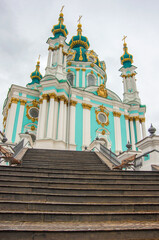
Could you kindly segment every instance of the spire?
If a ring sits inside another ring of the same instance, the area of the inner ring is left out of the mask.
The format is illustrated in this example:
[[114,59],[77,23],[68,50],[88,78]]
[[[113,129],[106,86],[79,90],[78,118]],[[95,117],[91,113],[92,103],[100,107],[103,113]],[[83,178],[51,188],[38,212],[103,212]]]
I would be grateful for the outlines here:
[[120,60],[121,58],[121,64],[122,64],[124,68],[131,67],[131,65],[133,62],[133,56],[132,55],[128,53],[127,42],[126,44],[125,40],[127,37],[128,36],[124,36],[122,40],[123,42],[124,40],[123,47],[124,53],[121,57]]
[[33,81],[32,84],[36,82],[37,83],[39,83],[42,78],[42,76],[40,72],[40,54],[39,56],[36,67],[35,71],[31,73],[30,77],[32,80]]
[[58,24],[53,26],[52,30],[51,30],[53,34],[55,37],[56,38],[60,36],[62,36],[66,37],[68,34],[68,32],[66,26],[62,23],[64,23],[63,13],[62,13],[64,6],[62,6],[61,10],[59,15]]
[[83,16],[79,16],[78,22],[79,22],[77,26],[78,27],[77,31],[77,35],[82,35],[82,23],[81,25],[80,21],[82,17]]

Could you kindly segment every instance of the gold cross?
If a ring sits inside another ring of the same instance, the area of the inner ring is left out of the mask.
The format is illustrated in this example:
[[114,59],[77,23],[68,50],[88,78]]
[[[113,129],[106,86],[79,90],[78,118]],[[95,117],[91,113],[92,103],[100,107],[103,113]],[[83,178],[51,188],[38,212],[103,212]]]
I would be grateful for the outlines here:
[[128,37],[124,35],[123,39],[121,40],[124,41],[125,44],[125,39]]
[[77,22],[79,22],[80,25],[80,19],[81,21],[82,16],[79,16],[79,18]]
[[64,6],[65,5],[63,5],[60,12],[62,13]]
[[39,53],[38,61],[40,61],[40,57],[41,55]]

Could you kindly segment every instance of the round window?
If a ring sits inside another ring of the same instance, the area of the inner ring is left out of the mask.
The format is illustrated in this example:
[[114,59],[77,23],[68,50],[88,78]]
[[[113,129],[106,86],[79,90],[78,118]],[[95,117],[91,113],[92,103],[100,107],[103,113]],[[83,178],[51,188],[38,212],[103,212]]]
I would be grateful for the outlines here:
[[101,123],[105,123],[107,120],[107,116],[103,113],[99,113],[98,116],[98,118]]
[[88,86],[96,85],[95,84],[95,78],[93,74],[89,74],[88,77]]
[[39,110],[38,108],[32,107],[31,109],[30,107],[29,114],[32,118],[38,118]]
[[67,76],[67,80],[71,83],[69,84],[73,85],[73,79],[74,77],[72,73],[68,73]]

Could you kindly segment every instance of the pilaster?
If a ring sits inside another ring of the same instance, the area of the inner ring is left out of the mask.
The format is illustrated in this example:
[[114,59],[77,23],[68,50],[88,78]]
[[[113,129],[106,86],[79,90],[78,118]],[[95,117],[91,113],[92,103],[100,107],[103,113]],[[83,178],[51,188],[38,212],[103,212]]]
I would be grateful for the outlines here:
[[115,136],[115,150],[118,155],[120,152],[122,152],[122,148],[121,135],[121,130],[120,119],[121,113],[116,111],[114,111],[113,114],[114,118],[114,122]]
[[20,139],[19,133],[21,133],[22,124],[23,120],[24,111],[25,107],[25,105],[27,101],[21,99],[20,102],[20,107],[18,120],[17,127],[16,135],[15,142],[18,142]]
[[84,103],[82,104],[83,110],[83,146],[89,146],[90,142],[91,142],[90,129],[90,111],[92,107],[92,105]]
[[77,101],[70,100],[70,129],[69,127],[70,131],[69,135],[70,139],[69,137],[69,143],[71,144],[75,144],[75,112]]
[[131,138],[132,150],[136,151],[134,150],[136,150],[135,143],[135,137],[134,128],[133,121],[133,117],[128,118],[130,119],[130,124]]

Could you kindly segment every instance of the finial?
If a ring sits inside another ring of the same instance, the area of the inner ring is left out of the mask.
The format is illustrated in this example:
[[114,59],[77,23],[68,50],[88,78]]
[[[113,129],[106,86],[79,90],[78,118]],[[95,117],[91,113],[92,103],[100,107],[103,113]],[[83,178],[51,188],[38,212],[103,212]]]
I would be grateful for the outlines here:
[[41,55],[39,53],[38,61],[40,61],[40,59]]
[[125,39],[128,37],[124,35],[122,41],[124,41],[124,45],[125,43]]
[[61,9],[60,13],[62,13],[62,12],[64,8],[64,4]]
[[79,22],[80,25],[80,21],[82,17],[82,16],[83,15],[79,16],[79,18],[77,22]]

